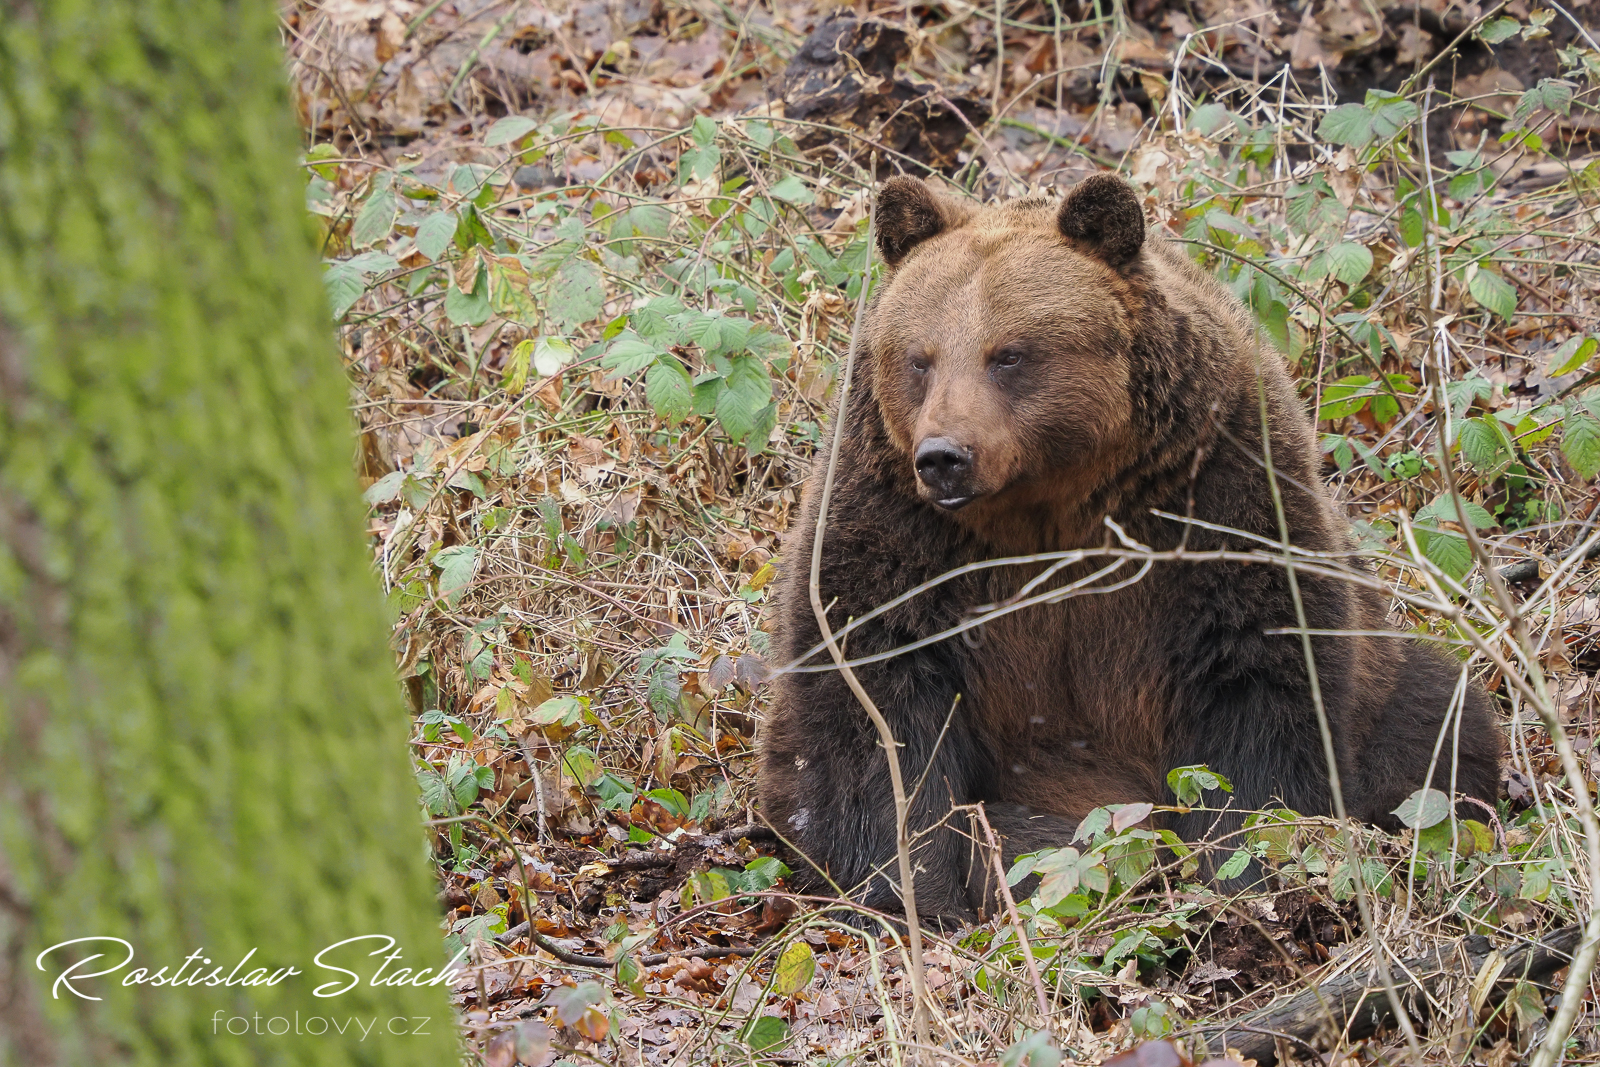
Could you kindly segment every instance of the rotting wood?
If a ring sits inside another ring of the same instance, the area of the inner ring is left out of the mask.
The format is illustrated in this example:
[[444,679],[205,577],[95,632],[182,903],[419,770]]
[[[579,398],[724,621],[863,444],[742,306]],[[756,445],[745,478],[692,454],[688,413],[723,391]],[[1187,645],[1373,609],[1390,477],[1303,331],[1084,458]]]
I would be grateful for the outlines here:
[[[1203,1026],[1196,1033],[1210,1052],[1221,1055],[1225,1048],[1236,1048],[1246,1060],[1255,1060],[1264,1067],[1277,1061],[1277,1042],[1282,1037],[1306,1043],[1325,1033],[1331,1021],[1351,1039],[1368,1038],[1381,1027],[1396,1023],[1380,983],[1367,969],[1334,979],[1221,1026]],[[1408,1012],[1419,1021],[1427,1017],[1426,999],[1447,979],[1471,981],[1495,947],[1488,937],[1473,934],[1418,958],[1406,960],[1395,971],[1397,980],[1405,979],[1400,991]],[[1501,950],[1505,965],[1493,989],[1501,996],[1520,980],[1540,980],[1567,966],[1583,929],[1575,925],[1555,930],[1541,940]]]

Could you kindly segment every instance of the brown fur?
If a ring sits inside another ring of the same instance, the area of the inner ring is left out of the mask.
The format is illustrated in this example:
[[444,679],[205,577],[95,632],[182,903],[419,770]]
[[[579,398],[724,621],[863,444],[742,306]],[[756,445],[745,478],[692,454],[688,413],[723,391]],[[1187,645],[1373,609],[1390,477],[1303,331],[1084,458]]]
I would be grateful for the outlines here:
[[[1280,534],[1262,458],[1262,394],[1290,535],[1301,548],[1338,552],[1351,547],[1347,524],[1323,488],[1310,425],[1280,358],[1260,348],[1247,312],[1164,238],[1146,239],[1139,202],[1120,179],[1100,175],[1081,184],[1062,203],[1030,198],[976,210],[947,201],[911,179],[889,181],[880,199],[880,247],[892,269],[870,307],[825,536],[820,588],[835,630],[913,586],[975,561],[1103,544],[1108,516],[1141,543],[1170,550],[1184,537],[1181,524],[1151,515],[1152,508],[1194,517],[1276,540]],[[1296,624],[1285,572],[1278,566],[1166,562],[1123,587],[1029,608],[991,621],[981,630],[859,668],[860,678],[896,731],[907,781],[924,779],[912,818],[918,831],[940,824],[953,804],[983,801],[1008,855],[1066,843],[1083,814],[1106,803],[1171,800],[1164,778],[1171,767],[1204,762],[1234,779],[1236,809],[1282,804],[1310,814],[1330,811],[1327,769],[1299,637],[1262,633]],[[762,798],[764,814],[834,880],[870,904],[892,905],[893,815],[884,758],[868,720],[835,671],[784,674],[763,733]],[[1458,670],[1431,649],[1389,638],[1314,638],[1313,646],[1349,809],[1361,818],[1393,825],[1389,812],[1422,783]],[[947,582],[850,633],[851,658],[887,652],[955,626],[977,605],[1005,603],[1042,565],[985,568]],[[989,902],[984,873],[964,835],[946,827],[924,834],[917,853],[922,911],[936,918],[964,920]],[[819,463],[786,546],[777,653],[786,664],[819,642],[806,587],[823,465]],[[1460,731],[1458,788],[1491,803],[1497,787],[1500,740],[1485,693],[1471,685]],[[1383,629],[1386,604],[1373,591],[1303,573],[1298,580],[1312,629]],[[1170,824],[1190,841],[1238,824],[1193,814]],[[1187,548],[1258,547],[1244,539],[1191,527]],[[1064,570],[1052,584],[1087,576],[1104,561]],[[1432,784],[1449,788],[1449,747]],[[1095,585],[1134,577],[1130,563]]]

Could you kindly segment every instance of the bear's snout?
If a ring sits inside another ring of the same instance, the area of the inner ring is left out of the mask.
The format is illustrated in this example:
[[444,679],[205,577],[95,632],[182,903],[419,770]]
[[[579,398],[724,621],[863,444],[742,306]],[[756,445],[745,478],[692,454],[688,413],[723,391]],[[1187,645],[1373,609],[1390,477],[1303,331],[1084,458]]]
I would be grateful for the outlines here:
[[915,452],[915,468],[919,479],[939,506],[948,510],[956,510],[968,503],[980,493],[972,485],[974,468],[972,447],[960,445],[948,437],[931,437],[920,442]]

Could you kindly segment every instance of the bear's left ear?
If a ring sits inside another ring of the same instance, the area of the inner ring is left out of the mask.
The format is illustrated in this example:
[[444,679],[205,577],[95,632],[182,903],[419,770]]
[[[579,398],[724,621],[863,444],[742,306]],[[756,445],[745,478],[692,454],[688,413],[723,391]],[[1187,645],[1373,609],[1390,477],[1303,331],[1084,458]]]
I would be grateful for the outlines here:
[[1142,248],[1145,235],[1145,220],[1142,206],[1135,191],[1120,177],[1103,173],[1094,175],[1078,183],[1066,197],[1059,210],[1057,220],[1059,231],[1085,253],[1099,258],[1114,268],[1120,268],[1136,257]]

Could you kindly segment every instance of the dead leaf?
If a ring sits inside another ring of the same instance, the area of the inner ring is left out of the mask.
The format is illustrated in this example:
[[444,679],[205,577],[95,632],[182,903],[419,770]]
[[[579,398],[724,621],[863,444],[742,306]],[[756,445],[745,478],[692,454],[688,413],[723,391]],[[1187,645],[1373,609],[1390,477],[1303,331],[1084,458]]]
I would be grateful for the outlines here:
[[1114,830],[1119,832],[1137,824],[1149,816],[1153,810],[1153,804],[1141,802],[1123,805],[1112,815],[1112,825]]
[[380,65],[386,63],[404,47],[405,39],[405,24],[393,11],[385,11],[378,24],[375,46],[375,57]]
[[725,686],[734,680],[736,669],[734,661],[728,656],[719,654],[713,661],[705,674],[705,684],[708,692],[714,694],[721,691]]

